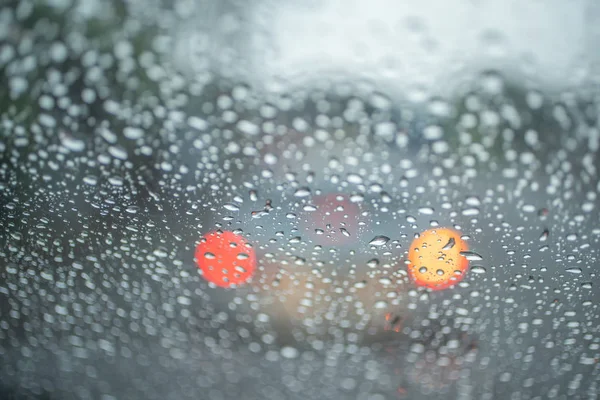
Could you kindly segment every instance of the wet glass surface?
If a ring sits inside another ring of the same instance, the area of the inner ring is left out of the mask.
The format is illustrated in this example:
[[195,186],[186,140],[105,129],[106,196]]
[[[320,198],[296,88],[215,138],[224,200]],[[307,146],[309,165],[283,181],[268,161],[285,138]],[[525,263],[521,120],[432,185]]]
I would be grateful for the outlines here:
[[0,7],[0,232],[0,398],[180,399],[485,399],[598,398],[600,325],[598,278],[600,230],[598,210],[599,172],[598,83],[594,2],[577,2],[567,7],[558,1],[513,12],[510,2],[426,2],[404,7],[389,1],[320,2],[152,1],[19,1],[3,3]]

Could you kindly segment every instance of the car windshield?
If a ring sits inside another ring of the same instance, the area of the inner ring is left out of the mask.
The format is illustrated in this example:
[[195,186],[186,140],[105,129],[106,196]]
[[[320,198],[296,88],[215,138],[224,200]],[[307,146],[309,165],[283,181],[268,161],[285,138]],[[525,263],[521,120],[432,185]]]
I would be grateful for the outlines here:
[[600,391],[599,225],[600,160],[598,27],[600,4],[594,1],[548,2],[423,0],[414,4],[389,0],[257,1],[217,0],[5,0],[0,9],[0,398],[19,399],[386,399],[596,399]]

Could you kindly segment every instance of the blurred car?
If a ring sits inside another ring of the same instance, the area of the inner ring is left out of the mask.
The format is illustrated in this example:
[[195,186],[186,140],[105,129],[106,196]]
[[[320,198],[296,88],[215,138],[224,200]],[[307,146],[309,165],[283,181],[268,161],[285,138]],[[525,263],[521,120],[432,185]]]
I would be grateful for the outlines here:
[[[599,354],[597,290],[599,158],[598,107],[592,56],[580,61],[575,55],[593,41],[593,4],[553,5],[534,15],[513,16],[510,5],[499,2],[477,5],[458,2],[451,13],[434,0],[435,12],[415,6],[357,2],[356,8],[331,2],[298,4],[217,2],[65,1],[15,1],[0,6],[0,73],[9,84],[0,86],[0,224],[0,394],[6,398],[315,399],[459,398],[463,399],[596,398]],[[464,241],[469,250],[459,252],[469,266],[450,286],[419,285],[408,272],[412,242],[429,230],[449,228],[458,233],[453,243],[438,243],[442,263],[451,248]],[[473,29],[484,30],[482,47],[452,39],[469,34],[460,11],[473,11]],[[409,47],[404,33],[368,33],[369,18],[377,31],[396,21],[420,38]],[[227,232],[217,254],[199,246],[217,232]],[[499,16],[506,24],[487,31],[488,16]],[[464,50],[463,59],[448,71],[455,52]],[[436,42],[457,48],[436,53]],[[539,56],[532,67],[523,51]],[[563,21],[564,30],[555,30],[553,20]],[[450,31],[432,22],[448,21]],[[463,69],[472,54],[482,55]],[[330,24],[340,11],[338,28]],[[502,31],[512,45],[502,45]]]

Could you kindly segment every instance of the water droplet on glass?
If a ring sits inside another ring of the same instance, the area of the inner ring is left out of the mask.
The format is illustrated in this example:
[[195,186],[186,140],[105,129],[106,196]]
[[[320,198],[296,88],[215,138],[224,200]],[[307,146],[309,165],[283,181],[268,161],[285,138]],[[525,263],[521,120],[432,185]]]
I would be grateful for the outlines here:
[[123,131],[123,135],[127,138],[131,140],[136,140],[144,136],[144,132],[141,128],[135,127],[125,127]]
[[483,260],[483,257],[480,255],[474,252],[470,251],[464,251],[459,253],[468,260],[471,261],[479,261]]
[[311,192],[309,188],[305,187],[301,187],[296,190],[294,194],[295,197],[305,197],[310,196]]
[[237,128],[242,132],[248,135],[252,136],[257,135],[260,131],[260,130],[259,126],[254,123],[247,120],[240,120],[237,124]]
[[434,212],[435,211],[434,208],[430,207],[422,207],[418,209],[418,212],[425,215],[432,215]]
[[363,179],[360,175],[353,173],[349,174],[348,173],[347,180],[349,183],[358,184],[362,184],[363,180]]
[[265,163],[269,165],[274,165],[276,164],[278,159],[277,156],[271,153],[267,153],[263,158]]
[[471,266],[471,271],[474,273],[478,274],[482,274],[486,272],[486,269],[482,266],[473,266],[472,268]]
[[158,257],[163,258],[168,256],[168,252],[166,249],[162,248],[158,248],[153,251],[153,254]]
[[350,196],[350,201],[353,203],[358,203],[364,201],[364,195],[360,194],[354,194]]
[[584,289],[592,289],[593,284],[590,282],[585,282],[581,284],[581,287]]
[[230,211],[238,211],[241,209],[236,204],[230,203],[226,203],[222,206],[226,209]]
[[314,205],[308,204],[303,207],[303,210],[308,212],[312,212],[317,210],[317,207]]
[[110,146],[108,149],[109,154],[110,154],[115,158],[122,160],[127,160],[128,156],[127,152],[124,148],[115,146]]
[[286,346],[281,349],[281,354],[284,358],[291,359],[297,358],[299,354],[299,352],[296,348],[288,346]]
[[466,208],[461,211],[461,214],[464,216],[474,216],[479,215],[480,211],[479,208],[475,207],[470,207],[472,208]]
[[471,196],[466,198],[465,203],[466,205],[474,207],[478,207],[481,205],[481,201],[478,197],[474,196]]
[[455,240],[454,238],[450,238],[448,242],[443,246],[442,250],[449,250],[453,248],[455,244]]
[[98,181],[98,178],[94,176],[85,176],[82,181],[89,185],[96,185]]
[[264,210],[256,210],[258,211],[253,211],[251,212],[251,216],[253,219],[257,219],[262,217],[268,215],[268,211]]
[[374,246],[382,246],[386,244],[387,244],[390,239],[389,237],[381,235],[377,236],[375,236],[369,243],[369,245]]
[[382,309],[387,307],[388,305],[388,303],[386,301],[382,300],[375,302],[374,307],[376,309]]
[[379,283],[383,284],[384,285],[389,285],[393,282],[392,281],[390,278],[386,277],[383,277],[379,279]]

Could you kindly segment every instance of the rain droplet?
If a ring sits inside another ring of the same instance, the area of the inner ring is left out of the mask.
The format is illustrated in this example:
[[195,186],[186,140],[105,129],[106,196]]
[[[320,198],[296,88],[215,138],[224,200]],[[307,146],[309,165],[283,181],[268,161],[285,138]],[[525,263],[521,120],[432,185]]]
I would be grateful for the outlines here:
[[144,132],[141,128],[135,127],[125,127],[123,131],[123,135],[127,138],[131,140],[135,140],[140,138],[144,136]]
[[251,216],[253,219],[257,219],[269,214],[268,211],[264,210],[259,210],[257,211],[253,211],[251,212]]
[[442,250],[449,250],[453,248],[455,244],[455,240],[454,238],[450,238],[446,245],[445,244]]
[[114,146],[110,146],[108,149],[109,154],[110,154],[114,157],[121,160],[126,160],[128,157],[126,150],[120,147]]
[[226,203],[222,206],[226,209],[230,211],[239,211],[240,209],[236,204],[230,203]]
[[83,182],[84,182],[89,185],[96,185],[98,181],[98,178],[94,176],[87,176],[83,178]]
[[486,269],[482,266],[475,266],[471,267],[471,272],[478,274],[482,274],[487,272]]
[[246,134],[254,136],[261,132],[259,126],[254,123],[247,120],[240,120],[237,124],[237,128],[242,132]]
[[364,201],[364,195],[360,194],[354,194],[350,196],[350,201],[353,203],[358,203]]
[[292,359],[298,357],[299,353],[299,352],[296,348],[288,346],[286,346],[281,349],[281,355],[285,358]]
[[376,309],[382,309],[387,307],[388,305],[388,303],[386,301],[382,300],[375,302],[374,307]]
[[459,252],[461,253],[459,254],[463,256],[468,259],[466,260],[473,261],[479,261],[483,260],[483,257],[480,255],[474,252],[468,251]]
[[294,194],[295,197],[306,197],[310,195],[311,193],[310,189],[306,187],[301,187],[296,190]]
[[472,208],[467,208],[462,210],[461,212],[463,216],[475,216],[479,214],[480,212],[479,208],[475,207],[470,207]]
[[443,129],[439,126],[435,125],[430,125],[432,126],[427,126],[423,131],[423,137],[427,140],[437,140],[442,138],[444,133]]
[[422,207],[418,209],[418,212],[425,215],[432,215],[434,212],[435,211],[434,208],[430,207]]
[[536,211],[536,207],[535,206],[530,204],[527,204],[522,207],[523,212],[532,213]]
[[387,244],[390,239],[389,237],[381,235],[377,236],[375,236],[369,243],[369,245],[374,246],[382,246],[386,244]]
[[569,241],[576,241],[578,237],[579,236],[575,233],[570,233],[572,234],[567,235],[566,239]]
[[79,152],[79,151],[83,151],[85,148],[85,142],[84,142],[69,135],[65,134],[61,134],[60,136],[63,146],[72,151]]
[[277,163],[278,157],[271,153],[269,153],[264,156],[264,162],[269,165],[274,165]]
[[[235,270],[238,272],[243,273],[247,272],[245,268],[241,266],[235,266],[234,269]],[[238,257],[239,259],[239,256]]]
[[382,202],[388,204],[392,202],[392,199],[390,195],[386,192],[382,192],[381,195]]
[[168,253],[166,249],[162,248],[158,248],[154,250],[153,253],[155,256],[163,258],[168,256]]
[[189,126],[198,130],[204,130],[208,128],[208,124],[206,120],[200,118],[195,116],[192,116],[188,118],[187,122]]
[[465,201],[465,202],[468,206],[477,207],[481,205],[481,202],[479,198],[475,196],[469,196]]
[[348,173],[347,180],[349,183],[358,184],[362,184],[363,180],[363,179],[360,175],[353,173],[349,174]]

